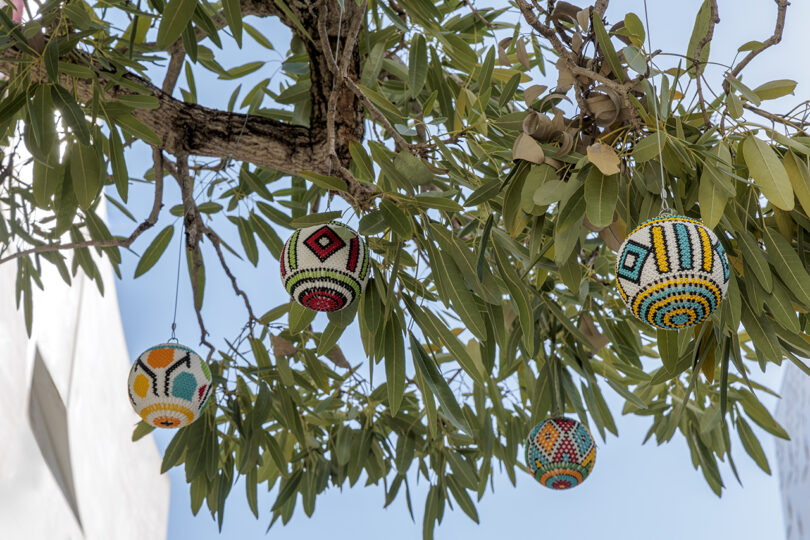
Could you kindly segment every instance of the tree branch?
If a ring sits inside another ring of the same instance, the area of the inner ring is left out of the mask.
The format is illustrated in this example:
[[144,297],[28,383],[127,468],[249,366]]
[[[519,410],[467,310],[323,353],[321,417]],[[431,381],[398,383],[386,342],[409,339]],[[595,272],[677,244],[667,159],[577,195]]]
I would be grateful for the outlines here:
[[[777,7],[777,15],[774,32],[767,40],[763,42],[763,46],[758,49],[750,51],[728,74],[728,76],[736,78],[745,67],[757,56],[765,50],[781,41],[785,23],[786,13],[789,4],[788,0],[775,0]],[[726,94],[730,91],[730,84],[727,78],[723,83],[723,88]]]
[[706,45],[710,43],[713,37],[715,25],[720,22],[717,1],[711,0],[710,5],[711,10],[708,28],[706,33],[697,44],[692,60],[695,68],[695,75],[697,92],[705,127],[710,127],[711,123],[709,113],[707,112],[705,100],[703,92],[701,75],[705,66],[700,60],[702,52]]
[[242,297],[247,311],[249,319],[248,324],[252,326],[255,322],[261,324],[261,322],[255,315],[247,295],[239,286],[236,278],[230,269],[225,259],[224,254],[221,248],[221,241],[214,231],[207,227],[205,229],[205,236],[210,239],[217,253],[221,265],[224,271],[230,280],[234,291],[236,295]]
[[127,248],[145,231],[150,228],[157,222],[159,213],[162,206],[163,182],[162,167],[158,167],[156,163],[162,163],[162,158],[160,150],[153,147],[153,156],[161,156],[155,157],[156,167],[155,193],[152,208],[147,218],[136,227],[128,237],[111,240],[93,240],[60,244],[47,244],[16,252],[0,259],[0,265],[15,259],[37,253],[93,247],[103,248],[108,247]]
[[210,361],[216,349],[207,339],[209,333],[205,327],[200,305],[197,300],[199,296],[199,271],[203,266],[203,261],[199,244],[202,238],[201,232],[205,228],[194,199],[193,190],[193,179],[188,173],[188,154],[179,154],[177,158],[177,173],[176,177],[181,189],[181,194],[184,210],[184,228],[186,236],[186,248],[191,254],[192,262],[190,271],[192,290],[192,299],[201,334],[200,344],[205,345],[209,350],[206,361]]

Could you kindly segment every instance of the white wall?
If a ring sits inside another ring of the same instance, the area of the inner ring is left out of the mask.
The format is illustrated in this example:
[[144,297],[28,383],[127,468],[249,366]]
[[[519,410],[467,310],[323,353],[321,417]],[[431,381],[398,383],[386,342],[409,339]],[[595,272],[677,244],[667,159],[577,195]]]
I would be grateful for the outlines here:
[[[165,540],[169,499],[169,480],[160,474],[160,456],[151,435],[131,443],[131,432],[138,419],[128,401],[126,385],[130,365],[118,308],[114,279],[110,266],[100,263],[105,285],[105,297],[100,296],[95,284],[80,275],[69,288],[50,265],[44,265],[43,278],[46,290],[35,292],[33,338],[27,339],[22,312],[15,308],[16,263],[0,265],[0,447],[0,538],[15,540],[61,539],[78,540]],[[37,349],[41,360],[41,367],[35,371]],[[69,503],[75,494],[75,512]],[[40,432],[39,442],[33,430]]]

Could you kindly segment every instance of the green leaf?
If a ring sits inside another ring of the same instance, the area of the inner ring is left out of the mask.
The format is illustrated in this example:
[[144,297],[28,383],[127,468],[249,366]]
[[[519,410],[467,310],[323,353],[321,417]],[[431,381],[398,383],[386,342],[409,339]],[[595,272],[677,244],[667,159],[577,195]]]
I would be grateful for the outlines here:
[[293,301],[290,305],[288,320],[289,320],[289,332],[294,335],[299,333],[310,325],[318,312],[308,309],[297,302]]
[[197,0],[169,0],[163,11],[158,30],[157,39],[157,44],[158,48],[165,50],[175,42],[179,38],[191,19],[197,5]]
[[129,177],[125,159],[123,145],[117,129],[114,125],[109,125],[110,156],[113,178],[118,192],[123,202],[127,203],[128,193]]
[[752,234],[745,230],[738,230],[737,235],[738,245],[741,252],[743,261],[746,267],[751,269],[759,282],[766,292],[771,292],[772,288],[773,280],[771,271],[762,249]]
[[719,171],[707,162],[704,166],[700,179],[698,198],[702,222],[712,230],[718,224],[725,210],[729,197],[718,183],[713,178],[719,175]]
[[229,220],[237,226],[238,232],[242,246],[249,261],[255,266],[258,264],[258,250],[254,235],[249,222],[247,219],[239,217],[229,216]]
[[380,203],[380,211],[384,220],[393,231],[405,241],[413,236],[413,226],[411,220],[405,212],[400,207],[389,200],[383,199]]
[[773,417],[766,407],[758,400],[754,394],[744,389],[740,389],[736,391],[741,397],[741,402],[748,417],[763,429],[769,433],[784,440],[790,440],[790,438],[785,430]]
[[150,128],[130,114],[123,114],[114,118],[115,123],[117,124],[134,136],[148,144],[155,146],[160,146],[162,142],[159,136]]
[[218,78],[222,80],[232,80],[244,77],[258,70],[264,66],[266,62],[260,61],[253,61],[230,69],[220,74]]
[[624,71],[620,60],[610,39],[600,15],[595,11],[592,12],[592,24],[599,48],[604,55],[611,70],[618,80],[622,83],[624,82]]
[[375,175],[372,162],[364,147],[356,141],[349,141],[349,149],[352,160],[357,169],[357,175],[360,180],[369,183],[373,183],[375,179]]
[[241,4],[239,0],[222,0],[223,10],[224,16],[239,47],[240,49],[242,46],[242,19]]
[[634,13],[630,12],[625,15],[624,21],[625,27],[629,35],[632,42],[637,46],[643,46],[646,34],[644,27],[639,17]]
[[290,221],[290,225],[295,228],[302,228],[327,223],[339,219],[343,212],[338,211],[329,211],[331,212],[315,213],[299,217]]
[[[686,55],[689,68],[687,70],[691,77],[695,76],[696,67],[694,63],[695,54],[698,46],[703,38],[707,35],[711,19],[711,5],[710,0],[704,0],[697,14],[688,46]],[[705,64],[709,58],[711,42],[707,42],[702,49],[698,60],[701,64]]]
[[750,134],[742,144],[745,161],[748,166],[751,177],[759,187],[762,193],[773,205],[782,210],[789,211],[794,208],[794,198],[791,183],[785,168],[775,151],[769,145]]
[[32,130],[37,148],[40,154],[44,156],[49,153],[55,142],[56,137],[53,104],[50,91],[48,87],[43,85],[39,85],[36,90],[32,100],[28,102],[28,109],[30,121],[25,127]]
[[142,420],[137,423],[135,428],[133,431],[131,439],[133,443],[134,442],[139,440],[153,431],[156,427]]
[[585,188],[584,192],[586,204],[586,215],[591,223],[597,227],[608,227],[613,221],[614,213],[618,197],[619,185],[619,175],[613,175],[607,176],[600,172],[596,167],[592,167],[587,176],[585,182]]
[[124,95],[117,96],[114,103],[119,103],[137,109],[154,110],[160,108],[160,102],[155,96],[138,94],[122,94]]
[[523,340],[524,346],[533,356],[535,351],[535,341],[534,337],[535,329],[535,323],[533,313],[525,284],[518,275],[513,264],[509,260],[507,255],[497,244],[493,244],[496,262],[502,278],[506,284],[512,300],[517,308],[520,325],[523,335]]
[[767,227],[763,233],[763,240],[765,244],[768,259],[784,282],[795,296],[806,306],[810,306],[810,277],[796,252],[788,241],[778,233]]
[[807,163],[801,158],[797,156],[789,149],[783,158],[783,162],[790,182],[802,208],[806,214],[810,215],[810,169],[808,169]]
[[409,94],[413,97],[418,96],[421,92],[426,80],[428,63],[426,43],[424,37],[421,33],[416,33],[411,43],[411,47],[409,53],[409,67],[408,74]]
[[444,478],[454,498],[461,508],[475,523],[479,524],[479,517],[475,506],[466,489],[458,485],[457,481],[453,475],[449,475]]
[[143,253],[136,267],[134,279],[145,273],[155,265],[165,251],[172,239],[174,230],[174,225],[169,225],[160,232],[153,240]]
[[393,316],[387,321],[384,340],[386,382],[387,392],[391,414],[396,416],[402,402],[406,381],[404,339],[403,341],[403,330],[399,322],[399,317]]
[[59,151],[55,144],[47,156],[47,161],[35,160],[33,164],[33,191],[34,199],[37,205],[42,208],[47,208],[51,206],[51,201],[60,186],[64,172],[64,168],[59,161]]
[[302,171],[298,173],[298,175],[310,181],[314,184],[328,191],[344,191],[345,193],[347,187],[346,182],[338,178],[331,176],[327,176],[308,171]]
[[258,215],[251,211],[249,219],[251,227],[270,252],[274,258],[279,259],[283,246],[283,242],[271,225]]
[[70,169],[74,192],[79,206],[83,209],[88,209],[101,192],[103,184],[103,174],[102,163],[95,148],[81,144],[71,144],[69,154]]
[[797,85],[797,82],[793,80],[781,79],[765,83],[753,89],[753,92],[762,100],[767,100],[776,99],[793,93]]
[[500,191],[501,187],[501,182],[496,179],[485,182],[471,193],[464,203],[464,207],[477,206],[486,202],[496,197]]
[[757,316],[752,310],[747,300],[743,302],[741,313],[741,320],[754,345],[755,351],[763,366],[767,362],[781,363],[782,351],[769,318]]
[[737,430],[744,449],[755,462],[765,473],[770,475],[771,471],[764,450],[749,425],[742,417],[737,417]]
[[657,338],[658,350],[664,367],[672,377],[680,373],[679,362],[680,358],[678,344],[678,332],[659,329],[657,331]]
[[69,91],[58,84],[54,84],[50,87],[53,100],[56,106],[62,114],[63,118],[79,141],[84,145],[90,145],[90,131],[83,112]]
[[422,373],[431,392],[437,399],[442,408],[442,412],[455,427],[468,434],[472,432],[452,391],[431,357],[427,355],[421,344],[417,342],[413,334],[409,332],[411,351],[415,367]]

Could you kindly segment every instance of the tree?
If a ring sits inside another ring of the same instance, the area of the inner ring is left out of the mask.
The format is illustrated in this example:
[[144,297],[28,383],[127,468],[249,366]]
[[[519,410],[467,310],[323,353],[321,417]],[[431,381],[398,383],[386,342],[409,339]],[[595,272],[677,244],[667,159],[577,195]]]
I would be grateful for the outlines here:
[[[164,203],[183,219],[194,307],[219,389],[203,420],[179,431],[165,453],[164,470],[184,463],[195,514],[204,502],[221,524],[224,504],[237,475],[245,475],[248,501],[257,517],[257,484],[279,485],[272,521],[291,519],[299,493],[307,516],[313,513],[317,494],[331,485],[384,482],[386,505],[404,490],[411,508],[408,470],[431,483],[424,514],[424,536],[430,537],[448,502],[478,520],[472,496],[483,496],[496,459],[513,482],[523,467],[517,456],[530,427],[557,409],[576,415],[602,435],[618,431],[602,393],[606,385],[626,400],[623,412],[650,417],[649,435],[662,444],[680,432],[712,490],[719,495],[723,486],[718,459],[734,468],[732,431],[763,471],[770,468],[748,420],[776,436],[788,438],[756,396],[768,390],[751,379],[752,368],[788,359],[809,372],[801,359],[810,355],[808,250],[810,183],[807,101],[784,115],[764,108],[761,102],[794,92],[795,82],[781,79],[751,87],[741,80],[744,68],[781,39],[788,1],[776,0],[776,26],[766,40],[744,43],[730,66],[708,58],[720,11],[715,0],[702,2],[687,52],[665,54],[645,46],[645,25],[631,12],[614,25],[604,19],[608,0],[584,8],[560,1],[518,1],[509,9],[477,9],[467,0],[323,0],[121,1],[52,0],[36,6],[20,24],[8,6],[1,11],[0,72],[5,73],[0,129],[5,140],[0,228],[1,262],[18,265],[18,297],[30,326],[31,292],[45,263],[55,265],[67,283],[80,270],[102,286],[95,260],[102,254],[118,271],[122,247],[143,249],[136,275],[149,270],[162,254],[174,228],[167,224],[148,247],[139,237],[157,224]],[[659,212],[664,194],[683,215],[699,217],[717,233],[733,265],[728,297],[709,321],[694,331],[654,332],[626,310],[613,283],[615,251],[629,229]],[[373,252],[373,278],[357,307],[332,314],[324,328],[313,328],[313,313],[288,302],[260,316],[229,266],[235,256],[273,268],[283,245],[278,230],[333,220],[339,213],[319,210],[335,196],[346,202]],[[265,65],[258,60],[225,70],[220,49],[241,47],[246,35],[267,49],[275,46],[250,22],[273,16],[293,31],[279,89],[268,78],[216,110],[196,104],[195,75],[207,70],[226,80],[240,79]],[[210,342],[203,316],[205,266],[221,264],[245,307],[244,331],[221,348]],[[127,234],[113,236],[96,212],[103,195],[117,210],[132,217],[129,186],[155,191],[151,212]],[[368,360],[350,367],[336,343],[349,324],[358,324]],[[131,177],[130,146],[150,146],[155,165],[137,183]],[[180,184],[182,201],[163,200],[166,176]],[[20,175],[18,144],[29,151],[34,176]],[[224,243],[220,230],[236,227],[242,249]],[[557,75],[553,90],[531,82],[546,72]],[[717,63],[726,70],[720,82],[707,78],[706,67]],[[373,387],[364,374],[381,363],[385,373]],[[216,173],[216,181],[200,186],[203,175]],[[188,89],[175,88],[184,69]],[[146,424],[136,427],[135,438],[149,433]]]

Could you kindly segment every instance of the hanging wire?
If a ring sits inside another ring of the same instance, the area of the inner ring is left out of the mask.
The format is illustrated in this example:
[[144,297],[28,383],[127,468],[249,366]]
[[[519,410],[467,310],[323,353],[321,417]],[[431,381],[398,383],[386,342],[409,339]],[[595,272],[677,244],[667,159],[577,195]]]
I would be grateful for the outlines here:
[[[661,189],[661,201],[662,207],[661,214],[667,214],[674,213],[668,202],[665,181],[665,176],[663,164],[662,145],[661,141],[659,113],[658,112],[658,91],[652,78],[649,78],[655,94],[655,98],[653,101],[653,106],[656,123],[656,135],[659,158]],[[643,0],[644,8],[645,21],[647,29],[647,39],[649,54],[652,55],[651,34],[651,29],[648,14],[647,0]],[[651,62],[649,58],[647,61],[648,72],[652,75]]]
[[175,293],[173,318],[171,326],[171,336],[168,341],[179,343],[179,341],[175,334],[176,328],[176,321],[178,304],[179,292],[180,270],[183,241],[181,233],[178,249],[176,278]]

